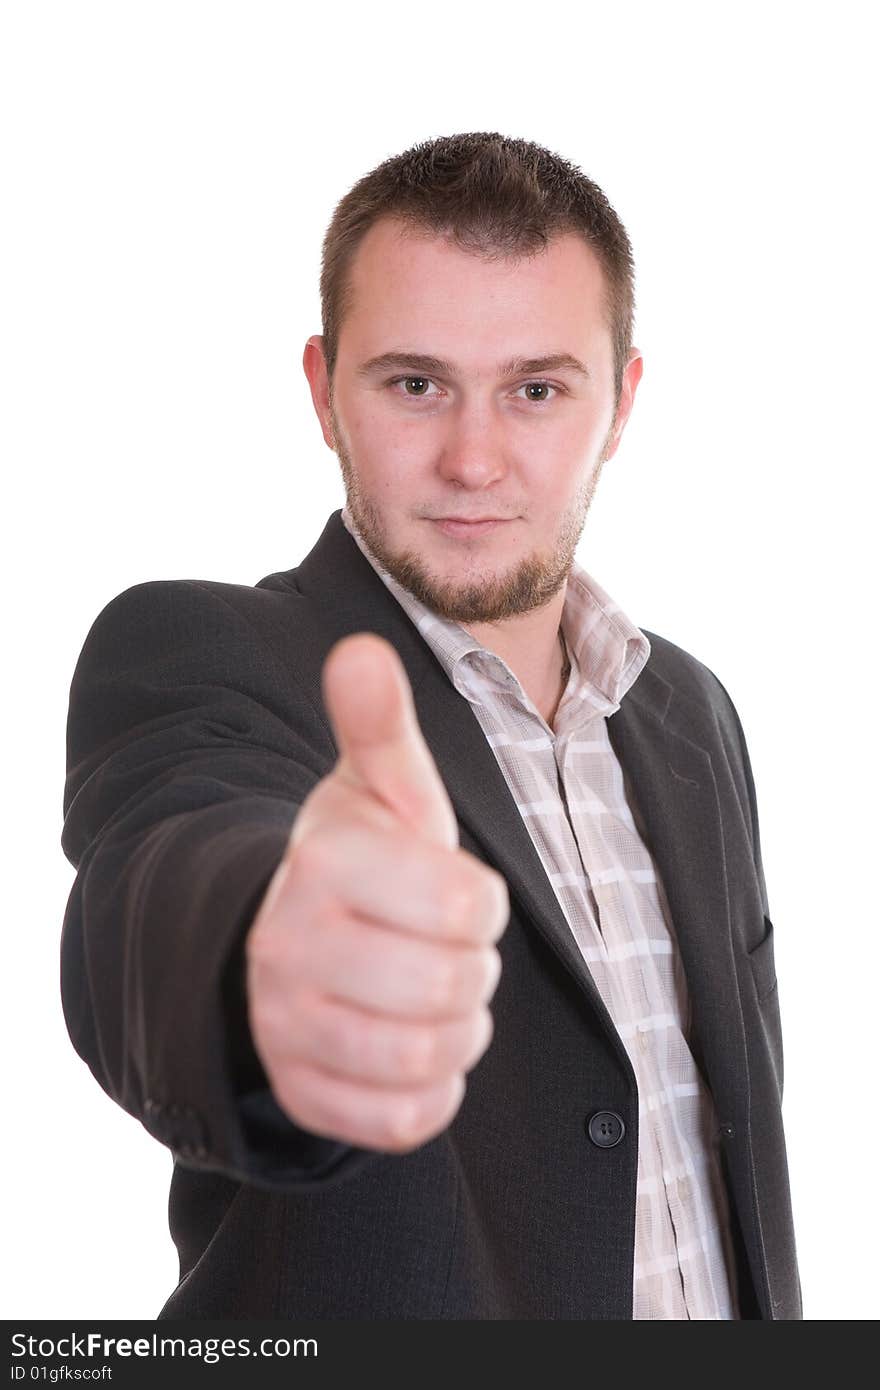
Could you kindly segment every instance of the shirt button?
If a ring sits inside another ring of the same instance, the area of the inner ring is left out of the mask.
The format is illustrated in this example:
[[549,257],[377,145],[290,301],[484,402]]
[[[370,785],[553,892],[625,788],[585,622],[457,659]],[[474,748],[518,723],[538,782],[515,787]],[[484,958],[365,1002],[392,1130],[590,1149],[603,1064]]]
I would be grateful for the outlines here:
[[643,1053],[647,1053],[649,1047],[647,1035],[647,1030],[639,1028],[638,1031],[638,1044],[640,1049]]

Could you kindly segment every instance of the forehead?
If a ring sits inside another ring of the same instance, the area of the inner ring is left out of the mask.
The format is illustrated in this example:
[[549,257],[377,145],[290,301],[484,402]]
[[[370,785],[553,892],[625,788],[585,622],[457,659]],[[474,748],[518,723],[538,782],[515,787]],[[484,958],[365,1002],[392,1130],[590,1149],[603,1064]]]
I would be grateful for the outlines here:
[[369,229],[358,248],[349,271],[350,303],[340,335],[340,352],[383,351],[388,339],[462,357],[462,345],[473,348],[474,360],[480,360],[479,343],[495,352],[500,338],[508,346],[530,351],[552,338],[552,346],[583,350],[608,333],[603,304],[604,278],[599,259],[582,238],[572,232],[553,238],[544,250],[525,257],[488,259],[461,250],[445,237],[413,231],[396,219],[381,218]]

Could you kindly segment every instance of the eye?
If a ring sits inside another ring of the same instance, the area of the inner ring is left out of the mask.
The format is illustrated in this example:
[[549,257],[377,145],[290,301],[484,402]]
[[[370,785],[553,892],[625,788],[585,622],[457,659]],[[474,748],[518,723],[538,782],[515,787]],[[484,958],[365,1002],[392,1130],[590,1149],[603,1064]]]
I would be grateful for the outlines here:
[[[529,392],[534,388],[547,392],[553,392],[560,393],[560,388],[548,382],[542,381],[532,381],[525,384],[517,389]],[[549,400],[547,396],[541,397],[536,397],[530,395],[525,398],[532,403],[539,405],[548,404]]]
[[394,378],[386,384],[391,387],[395,387],[402,383],[407,387],[411,384],[415,384],[418,389],[414,391],[404,390],[403,394],[415,398],[422,398],[428,394],[426,389],[430,382],[429,378],[419,375],[410,375]]

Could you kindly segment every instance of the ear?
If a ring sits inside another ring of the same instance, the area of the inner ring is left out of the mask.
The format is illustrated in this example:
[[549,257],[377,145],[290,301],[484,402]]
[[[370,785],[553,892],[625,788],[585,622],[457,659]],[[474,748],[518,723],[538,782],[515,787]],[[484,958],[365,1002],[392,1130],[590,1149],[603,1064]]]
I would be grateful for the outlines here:
[[323,336],[314,335],[307,340],[303,355],[303,368],[309,383],[314,408],[320,423],[324,440],[330,448],[335,450],[335,440],[332,427],[330,403],[330,386],[323,346]]
[[615,453],[632,410],[637,387],[643,373],[643,356],[637,348],[632,348],[622,378],[620,398],[609,442],[604,455],[606,460]]

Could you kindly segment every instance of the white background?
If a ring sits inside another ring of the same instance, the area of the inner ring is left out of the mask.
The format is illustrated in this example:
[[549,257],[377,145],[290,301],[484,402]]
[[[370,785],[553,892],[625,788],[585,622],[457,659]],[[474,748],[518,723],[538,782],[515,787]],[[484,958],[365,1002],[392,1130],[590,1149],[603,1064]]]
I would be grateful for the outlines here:
[[637,265],[637,336],[646,369],[620,450],[605,468],[578,557],[639,625],[667,636],[710,666],[731,693],[745,728],[757,786],[785,1036],[785,1118],[806,1318],[863,1319],[877,1317],[877,979],[875,686],[876,418],[877,250],[875,69],[867,4],[459,4],[315,8],[276,3],[29,3],[4,4],[0,37],[4,571],[4,1208],[3,1311],[8,1318],[154,1317],[178,1279],[166,1218],[170,1155],[103,1093],[66,1038],[58,987],[58,935],[74,872],[60,848],[67,698],[72,670],[91,621],[115,593],[146,578],[209,578],[248,584],[299,562],[344,496],[336,459],[323,443],[300,363],[305,338],[319,330],[319,245],[336,200],[379,160],[437,134],[490,129],[538,141],[573,161],[602,186],[630,232]]

